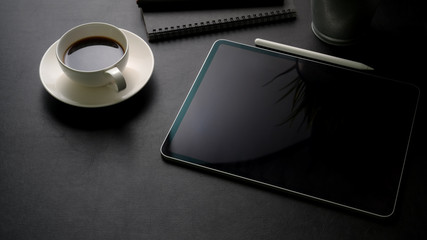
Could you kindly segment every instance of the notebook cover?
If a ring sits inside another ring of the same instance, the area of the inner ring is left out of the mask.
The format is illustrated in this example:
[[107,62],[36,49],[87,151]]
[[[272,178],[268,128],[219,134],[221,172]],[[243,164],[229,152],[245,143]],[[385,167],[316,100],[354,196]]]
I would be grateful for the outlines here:
[[256,7],[282,5],[284,0],[222,0],[210,1],[188,0],[136,0],[139,7],[143,8],[145,12],[150,11],[173,11],[180,10],[203,9],[231,8]]
[[247,27],[253,25],[257,25],[280,21],[288,21],[296,18],[296,12],[292,4],[282,0],[282,4],[278,6],[248,7],[242,8],[210,9],[189,10],[181,11],[165,11],[157,12],[145,11],[145,7],[142,8],[142,13],[149,41],[158,41],[168,39],[217,31],[221,31],[230,29]]

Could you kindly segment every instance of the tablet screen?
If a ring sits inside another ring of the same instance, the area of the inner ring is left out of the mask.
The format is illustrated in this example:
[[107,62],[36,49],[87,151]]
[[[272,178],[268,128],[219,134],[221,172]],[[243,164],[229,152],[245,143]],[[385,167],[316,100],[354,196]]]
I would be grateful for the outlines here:
[[419,95],[418,88],[412,85],[326,64],[287,55],[220,39],[214,44],[161,148],[162,155],[167,159],[197,166],[296,194],[379,216],[390,216],[394,211]]

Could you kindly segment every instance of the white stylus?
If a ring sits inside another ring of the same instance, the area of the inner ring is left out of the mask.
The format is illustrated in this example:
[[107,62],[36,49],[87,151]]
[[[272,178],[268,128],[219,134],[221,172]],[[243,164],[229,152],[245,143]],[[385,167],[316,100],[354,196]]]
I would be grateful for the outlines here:
[[263,47],[270,49],[275,50],[282,52],[289,53],[300,56],[305,57],[312,59],[319,60],[351,68],[361,70],[374,70],[373,68],[366,65],[362,63],[353,61],[324,54],[312,51],[291,46],[258,38],[255,41],[255,45]]

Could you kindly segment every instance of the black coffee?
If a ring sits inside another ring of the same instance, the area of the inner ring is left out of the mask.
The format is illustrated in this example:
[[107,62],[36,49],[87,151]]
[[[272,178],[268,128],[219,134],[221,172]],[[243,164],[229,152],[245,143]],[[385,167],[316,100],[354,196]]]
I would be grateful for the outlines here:
[[103,69],[112,65],[118,61],[123,55],[124,51],[120,44],[113,40],[105,37],[90,37],[78,41],[72,44],[67,50],[64,56],[64,63],[68,66],[72,68],[77,70],[88,71],[94,71]]

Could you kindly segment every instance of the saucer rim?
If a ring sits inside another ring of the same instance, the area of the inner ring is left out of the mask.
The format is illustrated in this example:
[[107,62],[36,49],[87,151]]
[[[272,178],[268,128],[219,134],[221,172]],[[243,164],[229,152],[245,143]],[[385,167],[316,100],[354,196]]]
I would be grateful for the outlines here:
[[[58,42],[59,40],[55,41],[46,51],[43,56],[40,63],[39,70],[39,76],[43,86],[48,93],[55,98],[60,101],[67,104],[78,107],[87,108],[98,108],[111,106],[122,102],[130,98],[139,92],[143,88],[147,85],[151,78],[154,70],[154,65],[155,65],[153,52],[147,42],[137,35],[131,31],[120,28],[124,32],[127,37],[131,36],[135,38],[135,42],[147,50],[147,58],[150,63],[151,67],[147,72],[146,76],[142,77],[138,75],[139,76],[135,82],[138,84],[126,94],[119,98],[112,99],[103,103],[87,104],[79,102],[74,99],[63,96],[59,90],[55,88],[48,86],[48,81],[46,76],[42,72],[43,65],[43,63],[47,61],[48,55],[52,50]],[[132,61],[131,56],[135,55],[130,50],[129,55],[129,60]],[[58,81],[59,77],[55,77],[58,78],[50,81]],[[87,87],[87,89],[91,89],[91,87]],[[59,63],[57,68],[60,68]],[[73,81],[72,80],[68,78],[69,81]]]

